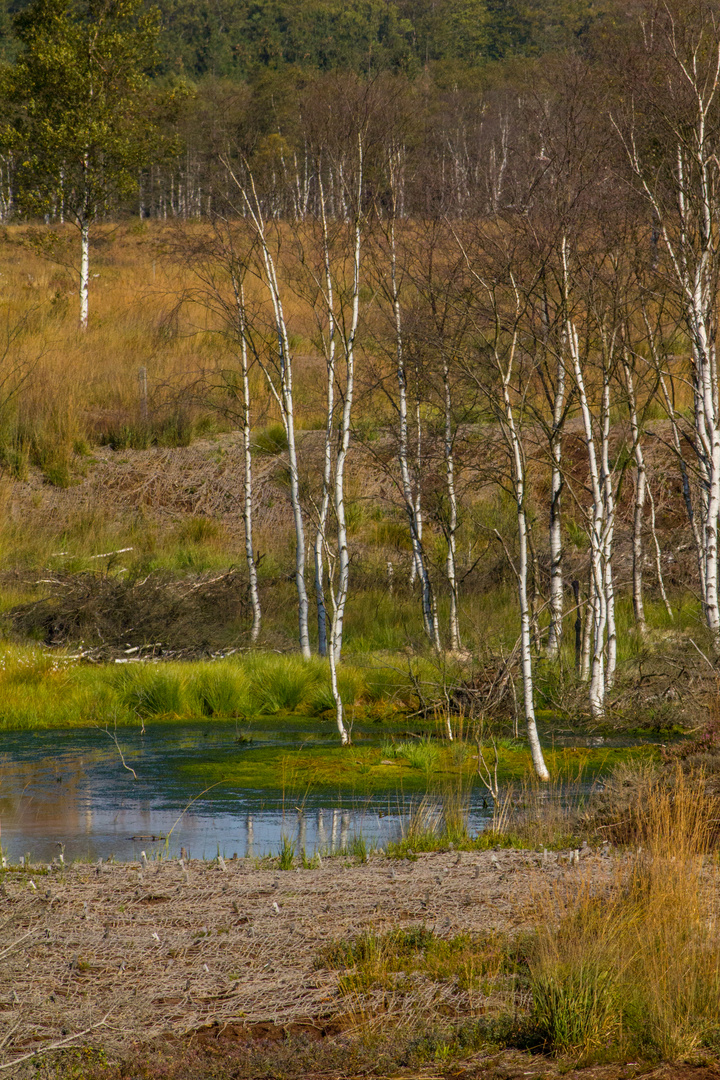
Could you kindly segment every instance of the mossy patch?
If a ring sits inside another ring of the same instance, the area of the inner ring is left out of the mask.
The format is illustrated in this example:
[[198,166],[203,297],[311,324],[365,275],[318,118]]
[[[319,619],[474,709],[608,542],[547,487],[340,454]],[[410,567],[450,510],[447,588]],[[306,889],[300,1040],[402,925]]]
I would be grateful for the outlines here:
[[[362,744],[345,748],[320,744],[309,747],[305,741],[300,747],[256,745],[251,738],[263,733],[254,721],[246,729],[251,742],[238,745],[237,751],[224,757],[204,761],[196,755],[182,767],[182,771],[197,784],[209,784],[224,780],[231,787],[251,790],[272,789],[295,795],[310,791],[348,790],[361,795],[419,793],[436,784],[473,781],[474,759],[457,764],[457,750],[439,743],[435,766],[427,771],[418,769],[401,756],[390,759],[384,756],[382,746]],[[652,746],[621,748],[565,748],[547,751],[546,758],[551,774],[561,781],[588,782],[610,771],[619,761],[656,760],[659,752]],[[503,784],[522,782],[532,770],[529,749],[518,743],[499,748],[498,780]],[[275,730],[280,735],[284,729],[278,724]],[[296,722],[294,736],[301,735]],[[264,733],[267,737],[269,725],[265,722]]]

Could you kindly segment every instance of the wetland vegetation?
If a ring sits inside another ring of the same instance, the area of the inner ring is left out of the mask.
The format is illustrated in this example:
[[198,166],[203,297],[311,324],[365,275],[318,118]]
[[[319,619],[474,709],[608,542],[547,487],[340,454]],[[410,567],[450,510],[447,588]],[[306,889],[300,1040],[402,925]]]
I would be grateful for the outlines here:
[[[720,1051],[717,831],[720,766],[720,386],[716,350],[720,311],[720,9],[716,0],[628,5],[583,0],[353,3],[225,0],[212,11],[170,0],[17,0],[0,22],[0,933],[0,1067],[75,1079],[396,1074],[531,1075],[581,1067],[619,1078],[620,1063],[717,1062]],[[152,1049],[127,1050],[127,1033],[146,1026]],[[126,993],[125,956],[131,956],[137,1002]],[[94,993],[114,1003],[95,1017]]]

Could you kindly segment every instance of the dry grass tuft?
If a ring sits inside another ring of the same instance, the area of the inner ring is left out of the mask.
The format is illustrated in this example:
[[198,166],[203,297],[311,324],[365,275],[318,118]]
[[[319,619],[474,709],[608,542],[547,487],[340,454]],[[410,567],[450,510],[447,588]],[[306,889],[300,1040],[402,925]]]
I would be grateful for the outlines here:
[[658,775],[629,810],[638,847],[618,864],[614,882],[603,896],[585,886],[564,897],[565,913],[558,923],[549,909],[557,910],[557,897],[546,897],[546,918],[540,920],[536,950],[530,962],[533,1014],[539,1036],[548,1048],[585,1057],[629,1053],[676,1061],[715,1041],[720,1027],[720,941],[717,924],[717,899],[713,888],[714,856],[710,856],[718,817],[718,800],[707,793],[703,773],[687,776],[678,767],[669,781]]

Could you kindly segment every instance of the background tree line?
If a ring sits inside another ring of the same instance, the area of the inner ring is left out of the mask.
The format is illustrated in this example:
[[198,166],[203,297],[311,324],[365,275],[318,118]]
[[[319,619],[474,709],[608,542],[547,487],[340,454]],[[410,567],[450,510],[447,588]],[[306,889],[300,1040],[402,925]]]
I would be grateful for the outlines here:
[[[158,69],[162,75],[183,74],[194,80],[208,76],[246,79],[289,66],[304,70],[347,69],[366,74],[388,69],[416,74],[428,65],[438,65],[456,73],[511,56],[532,56],[582,41],[603,7],[588,0],[552,0],[548,4],[532,0],[397,0],[387,3],[369,0],[340,3],[335,0],[303,0],[298,4],[277,0],[226,0],[219,4],[166,0],[158,6],[164,27]],[[12,60],[22,46],[12,19],[28,5],[26,0],[3,0],[0,16],[0,50],[5,59]]]

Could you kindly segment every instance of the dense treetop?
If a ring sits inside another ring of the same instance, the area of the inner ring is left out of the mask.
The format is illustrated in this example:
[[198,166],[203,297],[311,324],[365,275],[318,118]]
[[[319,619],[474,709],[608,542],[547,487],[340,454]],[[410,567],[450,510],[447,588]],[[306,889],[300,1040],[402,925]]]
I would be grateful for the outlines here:
[[[159,0],[163,29],[159,70],[164,75],[180,74],[192,80],[208,76],[249,79],[264,69],[277,70],[287,66],[324,71],[342,68],[364,73],[387,69],[415,74],[430,64],[450,74],[516,55],[531,56],[555,49],[580,45],[606,7],[603,0],[211,0]],[[13,18],[27,5],[27,0],[0,0],[0,53],[7,59],[14,57],[19,44]]]

